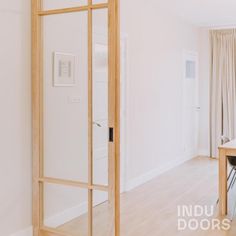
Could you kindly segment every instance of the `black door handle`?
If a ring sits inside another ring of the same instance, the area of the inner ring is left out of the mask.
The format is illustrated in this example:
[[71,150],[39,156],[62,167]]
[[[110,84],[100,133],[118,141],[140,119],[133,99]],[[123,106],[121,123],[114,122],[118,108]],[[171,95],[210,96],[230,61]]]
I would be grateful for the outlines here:
[[113,142],[114,140],[114,130],[111,126],[109,129],[109,142]]

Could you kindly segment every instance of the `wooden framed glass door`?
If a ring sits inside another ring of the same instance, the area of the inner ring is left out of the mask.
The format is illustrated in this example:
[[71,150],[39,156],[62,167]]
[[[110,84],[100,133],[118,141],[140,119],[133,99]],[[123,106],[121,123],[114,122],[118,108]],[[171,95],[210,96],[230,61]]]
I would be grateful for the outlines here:
[[120,211],[119,207],[120,191],[119,146],[120,142],[119,99],[119,72],[119,7],[118,0],[32,0],[32,101],[33,141],[33,228],[34,236],[120,236]]

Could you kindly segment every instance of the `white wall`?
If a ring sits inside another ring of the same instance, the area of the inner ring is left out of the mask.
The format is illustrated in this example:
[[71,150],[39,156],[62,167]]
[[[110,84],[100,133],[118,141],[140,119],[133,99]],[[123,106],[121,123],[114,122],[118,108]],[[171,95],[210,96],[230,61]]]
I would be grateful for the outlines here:
[[31,85],[30,80],[30,1],[20,0],[13,0],[11,1],[0,1],[0,26],[1,30],[0,43],[0,62],[1,66],[0,75],[1,82],[0,91],[1,122],[0,123],[0,181],[1,188],[0,199],[0,236],[7,236],[14,232],[27,227],[31,225],[31,132],[31,93],[30,89]]
[[[182,90],[183,68],[183,50],[200,52],[200,38],[201,31],[197,28],[192,26],[169,14],[159,6],[159,1],[153,2],[149,4],[143,0],[121,1],[121,31],[128,35],[128,98],[127,117],[128,121],[127,152],[128,164],[127,171],[128,181],[126,189],[129,189],[157,175],[189,158],[184,153],[182,141],[183,134],[182,119]],[[200,143],[205,142],[204,126],[201,130],[201,136],[204,140]],[[200,124],[205,126],[204,120],[206,115],[201,117]],[[206,43],[203,38],[201,42]],[[203,98],[200,103],[204,103]],[[202,72],[201,76],[205,76]]]

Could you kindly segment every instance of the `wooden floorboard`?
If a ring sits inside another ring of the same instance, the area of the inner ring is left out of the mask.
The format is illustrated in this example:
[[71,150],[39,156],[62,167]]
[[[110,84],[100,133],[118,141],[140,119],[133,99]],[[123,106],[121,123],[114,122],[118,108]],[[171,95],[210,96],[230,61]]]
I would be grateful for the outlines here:
[[[183,205],[205,205],[210,206],[215,204],[217,198],[218,188],[218,164],[217,160],[204,157],[198,157],[179,166],[167,172],[147,183],[121,196],[121,236],[209,236],[236,236],[236,218],[233,220],[230,231],[216,230],[211,230],[205,231],[200,229],[195,231],[187,230],[178,232],[177,225],[178,218],[177,213],[177,207]],[[109,236],[106,225],[108,221],[107,204],[102,204],[94,208],[94,236]],[[79,236],[86,236],[87,215],[84,215],[60,227],[60,229],[71,232]],[[232,191],[229,205],[231,210],[236,195]],[[218,214],[217,207],[215,207],[213,218],[218,218]]]

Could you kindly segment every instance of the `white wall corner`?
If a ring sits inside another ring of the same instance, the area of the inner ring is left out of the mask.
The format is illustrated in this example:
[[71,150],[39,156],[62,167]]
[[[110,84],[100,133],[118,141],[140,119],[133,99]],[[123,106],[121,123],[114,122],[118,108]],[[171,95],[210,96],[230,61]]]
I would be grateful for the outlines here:
[[198,156],[203,156],[210,157],[210,151],[207,149],[199,149],[198,152]]
[[189,160],[195,158],[191,156],[185,156],[169,163],[157,168],[150,171],[136,178],[129,180],[125,185],[125,190],[126,192],[130,191],[135,188],[148,182],[162,174],[180,165]]
[[33,236],[33,227],[31,226],[23,230],[21,230],[17,232],[10,235],[11,236]]

